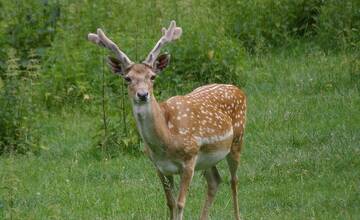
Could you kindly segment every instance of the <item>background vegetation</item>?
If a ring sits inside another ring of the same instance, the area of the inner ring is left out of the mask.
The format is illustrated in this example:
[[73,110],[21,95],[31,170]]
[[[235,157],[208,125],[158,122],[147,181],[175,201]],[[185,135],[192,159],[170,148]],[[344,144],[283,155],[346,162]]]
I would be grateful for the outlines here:
[[[143,60],[160,36],[160,29],[174,18],[184,31],[182,39],[164,49],[172,55],[171,65],[156,81],[156,95],[160,101],[177,94],[184,94],[201,85],[208,83],[232,83],[244,89],[249,98],[248,120],[240,174],[239,194],[242,216],[246,219],[358,219],[360,215],[360,50],[360,2],[355,0],[306,0],[204,1],[150,1],[110,0],[106,1],[84,0],[77,1],[45,0],[2,0],[0,7],[0,219],[165,219],[167,212],[163,194],[152,165],[142,154],[142,143],[137,134],[125,88],[120,78],[110,74],[103,61],[108,52],[87,42],[86,35],[101,26],[135,62]],[[232,218],[232,209],[229,193],[228,174],[225,164],[219,163],[224,181],[211,213],[212,219]],[[193,181],[185,213],[186,219],[197,219],[202,204],[204,180],[198,174]]]

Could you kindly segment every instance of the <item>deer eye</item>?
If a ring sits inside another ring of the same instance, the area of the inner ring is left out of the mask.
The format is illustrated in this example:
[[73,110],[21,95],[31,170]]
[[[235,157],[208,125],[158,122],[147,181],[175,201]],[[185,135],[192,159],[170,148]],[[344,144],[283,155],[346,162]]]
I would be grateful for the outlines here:
[[129,77],[124,77],[124,80],[128,83],[132,82],[131,81],[131,78]]
[[150,78],[153,82],[154,79],[155,81],[156,75],[152,75]]

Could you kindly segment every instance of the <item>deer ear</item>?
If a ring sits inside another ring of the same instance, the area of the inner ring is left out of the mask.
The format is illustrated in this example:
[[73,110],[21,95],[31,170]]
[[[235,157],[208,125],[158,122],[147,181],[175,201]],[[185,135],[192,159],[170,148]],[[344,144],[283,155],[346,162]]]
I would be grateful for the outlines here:
[[114,57],[109,56],[107,62],[109,66],[113,73],[117,74],[122,75],[124,74],[122,65],[121,64],[120,60]]
[[155,73],[159,73],[160,72],[164,69],[166,68],[169,63],[170,59],[170,54],[164,53],[166,54],[162,54],[159,56],[158,57],[154,63],[153,70]]

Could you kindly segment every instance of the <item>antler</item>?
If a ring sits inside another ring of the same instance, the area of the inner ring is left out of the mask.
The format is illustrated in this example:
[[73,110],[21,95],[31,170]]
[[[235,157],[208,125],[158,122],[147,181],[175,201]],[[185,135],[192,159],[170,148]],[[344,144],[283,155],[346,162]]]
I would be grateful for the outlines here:
[[97,28],[97,34],[91,33],[88,34],[88,40],[94,43],[109,49],[114,52],[124,68],[125,69],[134,63],[129,59],[125,53],[120,50],[118,46],[105,35],[103,31],[99,28],[98,30]]
[[176,27],[176,23],[173,19],[173,22],[172,20],[168,29],[164,28],[162,28],[162,31],[163,35],[149,54],[143,63],[153,67],[153,65],[160,52],[161,48],[167,43],[179,39],[182,33],[182,29],[180,27]]

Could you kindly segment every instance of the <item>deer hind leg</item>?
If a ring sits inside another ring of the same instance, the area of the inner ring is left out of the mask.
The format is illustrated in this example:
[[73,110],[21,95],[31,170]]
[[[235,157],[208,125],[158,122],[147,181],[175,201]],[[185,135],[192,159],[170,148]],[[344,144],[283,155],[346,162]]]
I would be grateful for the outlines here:
[[161,181],[165,194],[170,213],[170,219],[175,220],[176,218],[176,202],[173,194],[174,184],[173,176],[166,176],[162,174],[158,169],[157,172],[157,173]]
[[235,219],[240,220],[239,206],[237,196],[237,184],[238,180],[237,173],[237,169],[239,164],[241,147],[242,143],[242,139],[238,142],[234,142],[230,152],[227,156],[227,161],[229,168],[231,176],[231,184],[232,196]]
[[208,219],[209,211],[209,209],[211,206],[215,197],[219,185],[221,181],[221,178],[216,166],[214,166],[209,169],[205,170],[204,175],[205,178],[207,182],[207,193],[204,205],[202,211],[200,219],[203,220],[204,220]]

